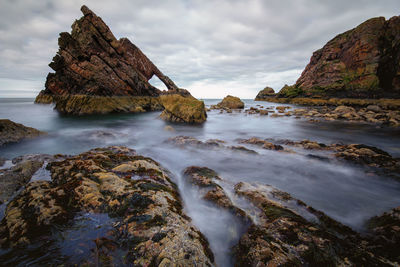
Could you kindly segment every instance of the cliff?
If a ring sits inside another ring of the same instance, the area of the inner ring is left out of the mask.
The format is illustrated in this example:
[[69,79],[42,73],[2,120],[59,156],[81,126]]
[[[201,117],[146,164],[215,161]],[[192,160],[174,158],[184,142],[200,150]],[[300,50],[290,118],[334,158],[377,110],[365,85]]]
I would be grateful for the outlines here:
[[374,18],[368,20],[353,29],[338,35],[327,43],[324,47],[314,52],[308,64],[297,81],[294,86],[286,86],[278,93],[278,97],[294,97],[298,96],[313,97],[340,97],[363,98],[400,98],[400,16],[395,16],[388,20],[382,17]]

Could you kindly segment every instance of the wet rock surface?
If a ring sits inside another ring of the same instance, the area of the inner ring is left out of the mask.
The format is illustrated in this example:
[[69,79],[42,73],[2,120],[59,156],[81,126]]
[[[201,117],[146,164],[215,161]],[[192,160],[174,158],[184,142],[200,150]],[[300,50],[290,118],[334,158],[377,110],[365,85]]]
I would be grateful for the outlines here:
[[203,196],[203,199],[207,200],[224,209],[226,209],[238,216],[245,221],[248,222],[250,221],[245,212],[241,209],[234,205],[223,188],[215,182],[222,179],[215,171],[206,167],[191,166],[184,170],[184,175],[190,184],[197,186]]
[[262,139],[255,137],[247,139],[241,139],[237,140],[239,143],[259,146],[265,149],[283,152],[296,153],[292,148],[300,148],[309,151],[327,151],[326,156],[307,154],[308,157],[320,160],[328,161],[332,159],[340,160],[349,163],[366,167],[368,171],[392,177],[396,179],[400,179],[400,160],[391,156],[390,154],[378,148],[362,144],[344,144],[340,143],[336,144],[324,144],[309,140],[296,141],[290,140],[268,139]]
[[99,96],[77,95],[68,95],[66,96],[54,96],[55,102],[55,107],[61,114],[78,115],[100,114],[115,113],[138,113],[150,111],[159,111],[163,109],[163,107],[158,98],[149,96]]
[[[80,264],[112,264],[122,259],[124,264],[131,266],[168,266],[172,265],[189,266],[213,266],[213,255],[204,236],[194,227],[182,209],[182,202],[175,184],[171,181],[170,174],[152,159],[137,155],[134,150],[123,147],[109,147],[96,149],[49,164],[52,181],[37,181],[29,183],[24,190],[7,205],[5,216],[0,224],[0,243],[2,247],[20,251],[28,248],[34,244],[51,243],[60,228],[56,226],[76,221],[77,216],[83,212],[90,214],[106,214],[113,219],[112,234],[97,237],[95,250],[89,253]],[[115,255],[116,251],[123,255]]]
[[33,157],[29,159],[22,159],[15,163],[15,165],[10,168],[4,169],[0,169],[0,204],[7,202],[16,191],[28,183],[33,175],[44,163],[43,159],[39,157]]
[[371,248],[377,251],[382,255],[390,259],[395,262],[400,263],[400,256],[398,250],[400,243],[400,206],[399,206],[379,216],[376,216],[372,218],[367,222],[367,226],[370,232],[370,240],[369,244]]
[[[374,218],[379,224],[375,223],[373,228],[375,232],[368,237],[363,237],[348,227],[332,219],[323,213],[309,206],[302,201],[294,198],[289,194],[271,186],[259,183],[252,183],[240,182],[234,186],[234,195],[229,196],[219,184],[225,181],[213,170],[206,167],[190,166],[183,171],[188,183],[197,187],[203,198],[213,203],[219,208],[229,210],[239,218],[248,223],[248,228],[233,249],[235,260],[235,266],[280,266],[284,265],[293,266],[352,266],[356,265],[381,266],[395,266],[397,259],[392,257],[390,253],[397,255],[394,250],[383,252],[383,247],[379,247],[373,238],[380,238],[382,245],[395,245],[399,242],[397,237],[391,237],[391,243],[385,243],[383,238],[388,238],[388,233],[396,231],[399,224],[396,209],[380,217]],[[242,199],[239,208],[238,199]],[[244,199],[248,204],[243,204]],[[375,233],[380,231],[380,235]]]
[[13,143],[18,142],[24,139],[29,139],[41,136],[46,134],[46,133],[30,127],[27,127],[21,124],[13,122],[13,121],[6,119],[1,119],[0,122],[0,146],[1,146],[8,143]]
[[243,146],[232,146],[226,145],[226,142],[222,140],[216,139],[210,139],[203,142],[193,137],[189,136],[176,136],[168,139],[166,142],[183,148],[188,147],[193,147],[205,149],[227,149],[232,151],[245,153],[248,154],[259,154],[255,151],[247,148]]
[[267,266],[271,264],[275,265],[304,266],[336,266],[341,265],[345,266],[360,265],[380,265],[385,266],[393,263],[362,246],[361,238],[349,228],[331,219],[321,212],[317,211],[298,200],[294,199],[288,194],[267,185],[257,184],[240,183],[235,186],[236,193],[248,199],[258,211],[259,222],[252,225],[242,237],[235,248],[236,258],[236,266]]
[[161,103],[164,107],[164,111],[161,113],[160,117],[164,120],[172,122],[185,123],[202,123],[206,121],[207,115],[203,101],[200,101],[190,96],[188,97],[184,97],[180,95],[174,94],[176,95],[164,95],[160,96]]

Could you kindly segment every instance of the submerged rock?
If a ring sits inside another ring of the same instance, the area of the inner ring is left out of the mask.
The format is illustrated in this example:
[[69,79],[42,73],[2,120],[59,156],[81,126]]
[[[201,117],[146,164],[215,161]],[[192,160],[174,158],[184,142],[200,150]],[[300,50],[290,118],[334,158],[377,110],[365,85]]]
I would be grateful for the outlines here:
[[226,110],[235,109],[242,109],[244,108],[244,104],[240,99],[240,98],[234,96],[228,95],[220,102],[217,105],[213,106],[212,107],[212,108],[217,109],[228,109]]
[[160,116],[164,120],[173,122],[190,123],[202,123],[206,121],[207,116],[204,104],[204,102],[196,99],[192,97],[184,97],[180,95],[164,95],[160,96],[161,103],[164,107],[164,110]]
[[280,151],[284,151],[284,148],[280,145],[274,144],[265,140],[260,139],[256,137],[253,137],[249,139],[243,139],[239,140],[239,143],[245,144],[249,144],[256,145],[260,146],[265,149],[270,150]]
[[[171,181],[170,174],[152,159],[137,155],[134,150],[124,147],[115,147],[97,148],[76,156],[71,156],[60,162],[53,162],[49,164],[52,181],[40,181],[29,183],[23,191],[12,201],[8,204],[5,215],[0,224],[0,246],[21,250],[28,244],[42,242],[51,242],[52,233],[60,231],[53,227],[55,224],[62,225],[72,220],[77,212],[96,213],[105,213],[115,219],[114,227],[115,233],[111,244],[123,250],[125,254],[117,257],[123,257],[127,265],[140,266],[147,266],[151,265],[160,266],[178,265],[187,266],[213,266],[213,255],[204,236],[193,226],[188,216],[184,213],[181,199],[176,185]],[[99,264],[104,264],[93,251],[94,255],[87,255],[90,264],[95,264],[94,259],[100,260]],[[96,242],[100,251],[107,238],[99,236]],[[112,258],[106,258],[107,262],[112,262]]]
[[197,139],[193,137],[187,136],[176,136],[168,139],[166,142],[172,144],[176,145],[183,148],[186,147],[195,147],[203,149],[227,149],[236,152],[240,152],[248,154],[259,154],[255,151],[247,148],[243,146],[227,146],[225,145],[225,141],[217,139],[211,139],[207,140],[204,142]]
[[1,146],[8,143],[13,143],[18,142],[24,139],[29,139],[37,137],[43,135],[47,134],[46,133],[30,127],[27,127],[21,124],[19,124],[7,119],[1,119],[0,122],[0,146]]

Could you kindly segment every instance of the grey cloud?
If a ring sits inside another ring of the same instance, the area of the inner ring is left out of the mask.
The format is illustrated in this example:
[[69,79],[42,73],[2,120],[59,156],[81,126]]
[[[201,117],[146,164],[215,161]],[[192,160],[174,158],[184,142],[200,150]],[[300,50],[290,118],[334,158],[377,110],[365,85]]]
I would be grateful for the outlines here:
[[[30,81],[36,85],[30,87],[35,95],[44,85],[45,78],[50,69],[48,65],[57,50],[58,32],[70,31],[70,25],[81,16],[79,9],[84,2],[107,23],[117,38],[127,37],[142,49],[145,54],[180,86],[189,89],[197,97],[221,97],[228,93],[235,94],[241,97],[253,98],[259,89],[269,85],[278,90],[286,83],[294,83],[307,63],[313,51],[319,48],[336,35],[352,28],[369,18],[379,16],[391,17],[398,14],[400,7],[399,0],[376,1],[370,0],[350,1],[346,0],[328,1],[306,0],[270,1],[254,0],[243,1],[235,0],[160,0],[156,1],[138,0],[134,1],[126,0],[111,1],[81,0],[56,1],[44,0],[0,0],[0,96],[10,95],[11,88],[18,88],[20,80]],[[27,95],[26,91],[15,90],[15,95]],[[155,81],[156,87],[161,84]]]

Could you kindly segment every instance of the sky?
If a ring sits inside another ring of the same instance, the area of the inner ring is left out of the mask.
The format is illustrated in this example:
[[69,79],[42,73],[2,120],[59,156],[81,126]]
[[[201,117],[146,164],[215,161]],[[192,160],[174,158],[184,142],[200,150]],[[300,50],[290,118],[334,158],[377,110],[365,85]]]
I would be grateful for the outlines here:
[[[400,14],[400,0],[276,0],[116,0],[112,1],[92,0],[0,0],[0,97],[34,97],[44,86],[47,74],[52,71],[48,66],[58,49],[57,40],[60,32],[70,32],[73,21],[81,17],[80,6],[85,4],[105,21],[117,38],[127,37],[143,51],[163,73],[171,78],[179,87],[188,89],[196,98],[221,98],[229,94],[244,98],[254,98],[257,93],[267,85],[278,91],[285,84],[294,84],[311,58],[312,52],[320,48],[328,41],[340,33],[353,28],[369,18],[380,16],[388,18]],[[149,82],[161,89],[165,88],[156,77]]]

